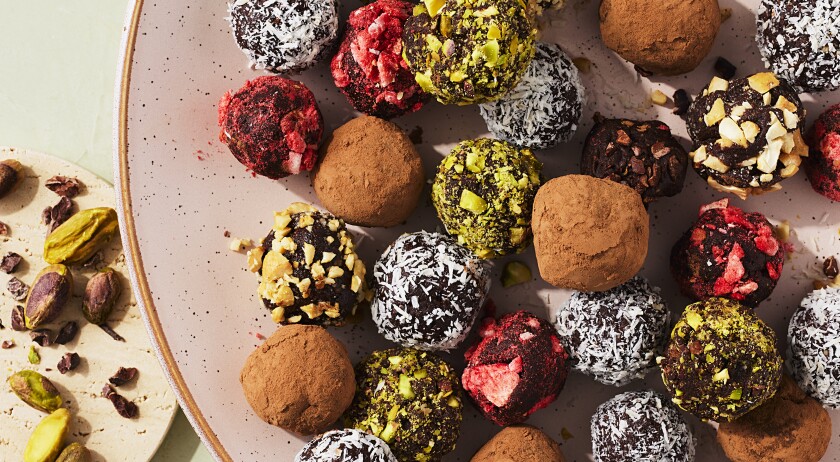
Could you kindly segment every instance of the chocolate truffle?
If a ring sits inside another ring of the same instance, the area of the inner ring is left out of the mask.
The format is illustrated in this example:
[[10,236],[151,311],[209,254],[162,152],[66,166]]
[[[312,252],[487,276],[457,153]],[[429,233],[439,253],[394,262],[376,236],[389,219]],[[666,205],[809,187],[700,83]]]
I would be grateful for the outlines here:
[[329,429],[350,405],[353,399],[355,388],[354,371],[345,347],[320,326],[291,325],[280,328],[259,347],[250,354],[240,374],[240,380],[246,398],[256,414],[266,422],[284,429],[302,434],[315,434]]
[[595,124],[586,138],[581,163],[581,173],[599,178],[603,178],[629,186],[640,194],[646,205],[662,197],[671,197],[682,191],[688,164],[688,154],[672,135],[669,126],[659,121],[634,121],[622,119],[606,119],[596,113]]
[[840,88],[840,15],[840,5],[834,0],[762,0],[758,6],[757,19],[757,42],[765,65],[777,75],[789,81],[798,88],[805,91],[820,91]]
[[480,112],[486,123],[489,131],[497,138],[519,146],[535,149],[545,149],[567,141],[574,135],[580,120],[582,108],[585,101],[585,91],[580,79],[577,69],[569,58],[557,45],[537,42],[535,55],[525,74],[515,88],[498,100],[480,105]]
[[717,0],[602,0],[600,7],[600,26],[601,36],[606,46],[647,73],[663,75],[676,75],[688,73],[697,67],[711,50],[721,23],[721,14]]
[[528,462],[566,462],[559,444],[537,428],[526,425],[514,425],[503,429],[484,445],[473,457],[470,462],[498,462],[505,461]]
[[773,330],[757,317],[751,309],[735,301],[719,298],[712,298],[688,306],[675,326],[663,357],[657,359],[662,371],[663,382],[674,397],[673,402],[683,409],[700,418],[725,422],[735,420],[761,405],[775,394],[781,378],[782,360],[776,348],[776,336]]
[[503,141],[482,138],[460,142],[440,163],[432,188],[432,200],[439,216],[449,234],[457,237],[458,242],[474,252],[481,258],[496,258],[504,255],[521,252],[532,243],[532,235],[530,227],[533,201],[541,182],[542,165],[528,149],[519,149]]
[[652,390],[642,390],[623,393],[600,405],[591,419],[591,431],[593,458],[597,462],[652,461],[683,462],[693,462],[695,457],[695,441],[690,429],[676,408],[666,397]]
[[569,370],[568,356],[550,323],[525,311],[520,311],[504,315],[497,323],[493,318],[486,319],[479,332],[481,339],[466,352],[467,365],[462,376],[463,387],[486,418],[501,426],[505,426],[522,422],[532,413],[549,405],[557,398],[565,383]]
[[651,286],[646,279],[637,276],[624,284],[604,292],[574,292],[564,306],[558,312],[555,324],[561,342],[570,355],[572,368],[590,376],[601,383],[618,386],[623,386],[638,378],[643,378],[648,372],[656,367],[655,359],[667,339],[670,314],[658,287]]
[[534,202],[533,222],[534,240],[537,261],[542,279],[555,286],[583,291],[605,291],[622,284],[637,274],[644,262],[647,254],[649,233],[649,218],[639,195],[629,187],[610,181],[583,175],[569,175],[549,180],[539,191]]
[[826,410],[816,401],[805,394],[789,376],[783,375],[780,387],[775,396],[767,402],[734,422],[722,423],[718,426],[717,438],[728,458],[734,462],[819,462],[827,451],[831,437],[831,419]]
[[805,297],[791,319],[788,330],[788,340],[790,352],[789,359],[793,377],[805,392],[825,405],[834,408],[840,408],[840,346],[836,343],[840,335],[840,289],[828,288],[811,292]]
[[277,179],[310,170],[314,167],[318,154],[318,147],[324,130],[323,119],[313,94],[304,84],[277,76],[262,76],[248,82],[235,93],[227,92],[219,103],[219,124],[221,128],[219,139],[226,145],[237,160],[255,173],[273,179]]
[[694,143],[694,149],[690,154],[694,168],[714,189],[735,194],[745,200],[748,195],[781,189],[779,182],[794,175],[798,170],[803,157],[808,157],[808,149],[801,134],[805,123],[805,111],[797,94],[790,84],[768,72],[764,72],[731,82],[715,77],[690,106],[686,118],[688,131]]
[[356,429],[343,429],[330,431],[315,438],[306,444],[296,456],[293,462],[350,462],[354,461],[365,462],[398,462],[386,443],[377,437]]
[[810,154],[805,161],[805,169],[811,185],[815,191],[834,201],[840,201],[840,105],[835,105],[824,112],[815,122],[808,134],[807,141],[810,148]]
[[388,119],[419,110],[429,97],[414,80],[414,76],[402,56],[402,35],[405,21],[411,15],[413,4],[402,0],[378,0],[353,11],[349,16],[346,31],[338,51],[331,61],[331,73],[336,85],[355,109],[366,114]]
[[454,449],[459,433],[462,416],[461,390],[453,368],[433,354],[409,348],[396,348],[375,352],[356,366],[357,391],[352,405],[345,415],[346,426],[362,430],[380,438],[388,444],[398,460],[435,462]]
[[297,72],[308,68],[327,57],[332,51],[337,38],[339,26],[339,3],[335,0],[237,0],[228,4],[230,17],[228,19],[238,46],[248,57],[254,67],[280,73]]
[[490,269],[488,264],[446,235],[422,231],[403,235],[387,248],[374,267],[375,290],[371,308],[372,316],[380,333],[388,339],[401,345],[427,350],[449,350],[458,346],[465,340],[481,310],[490,288]]
[[516,86],[534,56],[535,34],[525,3],[521,0],[430,0],[415,5],[412,17],[407,20],[403,36],[403,55],[420,86],[444,104],[472,104],[494,101]]
[[722,297],[732,299],[754,308],[772,293],[780,277],[785,260],[786,248],[774,235],[772,226],[763,215],[757,212],[746,213],[737,207],[729,205],[728,198],[701,207],[698,221],[677,241],[672,250],[670,260],[671,271],[683,294],[695,300],[701,300],[712,297]]
[[273,227],[261,245],[248,252],[249,269],[260,274],[258,293],[274,321],[283,324],[307,324],[342,325],[348,316],[354,315],[358,304],[368,296],[365,265],[356,253],[352,235],[346,229],[344,221],[304,203],[294,203],[282,212],[275,212]]
[[390,227],[404,222],[414,210],[420,198],[425,182],[425,174],[420,156],[406,134],[397,125],[374,117],[364,116],[352,120],[335,130],[323,145],[321,160],[312,172],[312,184],[318,198],[329,211],[350,224],[372,227]]
[[567,0],[529,0],[527,1],[530,14],[534,17],[537,18],[550,11],[558,11],[564,8],[567,4]]

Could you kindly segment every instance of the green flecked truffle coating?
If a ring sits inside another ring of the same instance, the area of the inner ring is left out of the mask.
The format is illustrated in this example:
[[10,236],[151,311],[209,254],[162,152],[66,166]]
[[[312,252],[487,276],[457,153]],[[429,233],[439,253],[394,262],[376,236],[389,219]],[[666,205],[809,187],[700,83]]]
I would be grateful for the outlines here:
[[702,419],[730,422],[737,419],[771,398],[777,390],[781,379],[782,360],[776,347],[776,336],[773,330],[755,315],[753,311],[738,302],[720,298],[712,298],[688,306],[675,326],[663,357],[658,358],[664,384],[674,396],[673,402],[683,409]]
[[454,449],[462,418],[462,405],[460,384],[453,368],[433,354],[410,348],[395,348],[375,352],[356,366],[357,388],[353,403],[345,415],[345,425],[373,434],[386,442],[399,461],[435,462]]
[[425,0],[414,8],[413,16],[407,20],[403,34],[403,56],[419,85],[428,93],[434,95],[442,104],[476,104],[496,100],[515,87],[535,55],[535,31],[523,0]]
[[432,189],[432,199],[438,214],[448,233],[457,237],[459,243],[470,249],[481,258],[488,259],[522,251],[532,243],[531,222],[533,201],[542,182],[541,173],[542,166],[529,149],[521,149],[503,141],[481,138],[461,142],[440,162]]

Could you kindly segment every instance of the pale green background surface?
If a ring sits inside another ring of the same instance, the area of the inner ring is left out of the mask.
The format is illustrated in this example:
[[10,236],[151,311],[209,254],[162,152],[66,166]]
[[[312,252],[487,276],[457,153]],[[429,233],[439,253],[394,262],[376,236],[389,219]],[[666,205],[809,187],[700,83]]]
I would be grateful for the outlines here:
[[[0,0],[0,145],[28,148],[62,157],[92,171],[112,182],[112,142],[113,98],[120,42],[127,3],[122,0]],[[179,411],[172,429],[153,462],[208,462],[213,459],[202,445],[183,414]]]

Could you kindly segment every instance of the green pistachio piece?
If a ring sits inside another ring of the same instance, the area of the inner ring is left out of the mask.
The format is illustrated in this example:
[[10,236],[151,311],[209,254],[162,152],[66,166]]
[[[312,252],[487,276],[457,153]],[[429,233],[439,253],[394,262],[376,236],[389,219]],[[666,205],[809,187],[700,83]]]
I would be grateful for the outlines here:
[[501,279],[502,284],[505,288],[530,281],[533,276],[529,267],[523,263],[516,261],[508,262],[503,269]]
[[418,72],[415,75],[415,80],[422,89],[427,92],[431,92],[435,90],[435,86],[430,77],[429,77],[422,73]]
[[701,315],[693,311],[687,311],[685,314],[686,321],[692,329],[696,330],[700,325],[703,321]]
[[487,210],[487,203],[484,199],[472,192],[466,189],[465,188],[462,192],[459,203],[460,207],[477,214],[481,214]]
[[423,0],[429,15],[433,18],[438,15],[439,11],[442,9],[446,2],[446,0]]
[[733,390],[730,395],[730,399],[736,400],[740,400],[742,396],[742,389],[738,388],[738,389]]
[[49,263],[54,264],[60,263],[77,264],[85,262],[98,250],[108,243],[112,237],[118,233],[118,222],[116,210],[106,207],[101,207],[81,211],[72,216],[52,232],[45,241],[44,248],[44,260]]
[[62,407],[63,399],[59,392],[49,380],[37,372],[29,370],[23,370],[10,376],[7,381],[13,393],[25,403],[30,406],[40,411],[50,413]]
[[499,44],[497,40],[490,40],[482,46],[481,51],[483,56],[485,60],[488,65],[493,65],[497,63],[499,56]]
[[398,389],[401,396],[406,399],[414,399],[416,395],[413,390],[411,384],[411,378],[404,374],[400,374],[399,381]]
[[92,462],[92,457],[90,451],[81,444],[74,442],[67,446],[59,455],[55,462]]
[[730,376],[729,375],[728,369],[725,368],[720,371],[714,374],[712,378],[713,381],[716,382],[724,381],[724,382],[729,380]]
[[40,364],[41,360],[40,356],[34,346],[35,345],[30,345],[29,351],[28,354],[28,359],[29,363],[35,365]]
[[69,430],[71,416],[69,411],[64,408],[59,408],[43,419],[35,428],[26,445],[23,456],[24,462],[51,462],[55,461],[62,448],[63,441]]

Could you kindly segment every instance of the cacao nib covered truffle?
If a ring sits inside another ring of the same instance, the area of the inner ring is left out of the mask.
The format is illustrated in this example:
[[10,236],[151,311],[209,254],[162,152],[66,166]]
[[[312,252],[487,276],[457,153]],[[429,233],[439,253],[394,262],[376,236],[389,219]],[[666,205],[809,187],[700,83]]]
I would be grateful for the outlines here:
[[236,0],[229,4],[229,21],[239,48],[249,57],[251,64],[257,68],[282,73],[303,71],[324,59],[332,52],[337,38],[339,26],[339,3],[335,0]]
[[308,204],[294,203],[282,212],[275,212],[274,225],[260,247],[253,248],[248,254],[249,269],[260,274],[258,293],[275,323],[288,324],[307,324],[342,325],[347,317],[355,314],[357,304],[368,296],[365,265],[356,253],[352,235],[347,231],[343,221]]
[[411,16],[413,4],[402,0],[378,0],[354,11],[349,15],[346,31],[338,51],[331,61],[331,72],[336,85],[355,109],[366,114],[388,119],[419,110],[429,97],[414,80],[414,76],[402,56],[402,34],[406,19]]
[[675,326],[663,357],[658,358],[664,384],[673,396],[673,403],[700,418],[725,422],[737,419],[759,406],[774,395],[781,379],[782,360],[776,348],[776,336],[773,330],[757,317],[751,309],[735,301],[719,298],[712,298],[688,306]]
[[277,76],[262,76],[248,82],[235,93],[227,92],[219,103],[220,140],[225,143],[238,161],[257,174],[275,179],[311,170],[315,165],[318,155],[318,148],[324,129],[322,116],[313,94],[304,84]]
[[521,252],[531,244],[532,239],[530,223],[533,201],[541,182],[542,165],[528,149],[519,149],[505,142],[484,138],[460,142],[440,163],[432,188],[432,200],[439,216],[449,234],[457,237],[459,243],[476,253],[479,257],[488,259]]
[[491,318],[486,319],[479,332],[481,340],[467,351],[465,357],[468,363],[462,375],[464,389],[477,405],[486,418],[501,426],[523,422],[532,413],[547,406],[555,400],[564,386],[569,370],[568,355],[550,323],[525,311],[517,311],[503,316],[498,322]]
[[737,207],[729,205],[728,198],[701,207],[697,222],[677,242],[672,249],[670,261],[671,272],[679,285],[683,294],[698,301],[712,297],[722,297],[732,299],[754,308],[772,293],[780,277],[785,260],[786,248],[774,235],[772,226],[761,213],[746,213]]
[[412,17],[407,20],[403,36],[403,54],[419,85],[443,104],[475,104],[496,100],[516,86],[534,55],[535,38],[536,32],[524,2],[520,0],[431,0],[415,5]]
[[757,16],[757,40],[765,65],[778,75],[804,91],[820,91],[840,88],[840,4],[833,0],[762,0],[759,5]]
[[805,297],[791,319],[788,330],[788,340],[790,352],[789,359],[793,377],[805,392],[827,406],[840,409],[840,346],[836,343],[840,335],[840,289],[827,288],[813,291]]
[[596,113],[595,124],[586,139],[581,162],[581,173],[588,175],[606,179],[627,185],[637,191],[646,205],[661,197],[674,196],[682,190],[688,164],[688,155],[679,143],[672,135],[669,126],[659,121],[635,121],[620,119],[606,119]]
[[377,437],[356,429],[331,430],[319,436],[307,443],[295,457],[295,462],[350,462],[354,461],[367,462],[398,462],[386,443]]
[[656,367],[655,359],[667,339],[670,314],[658,287],[651,286],[646,279],[637,276],[624,284],[604,292],[574,292],[569,300],[558,312],[555,324],[561,342],[570,355],[572,368],[590,376],[604,384],[623,386],[638,378],[643,378],[648,372]]
[[356,366],[356,395],[352,405],[345,415],[346,426],[361,430],[378,437],[387,443],[398,460],[436,462],[454,449],[459,433],[462,416],[461,390],[454,369],[435,355],[409,348],[396,348],[375,352]]
[[515,425],[504,428],[483,446],[473,457],[469,462],[498,462],[505,461],[528,462],[566,462],[559,444],[537,428],[527,425]]
[[499,100],[480,105],[480,110],[490,132],[497,138],[519,146],[535,149],[545,149],[567,141],[574,135],[580,120],[582,108],[585,101],[585,91],[580,79],[577,69],[569,58],[557,45],[545,43],[537,43],[535,56],[518,85]]
[[834,201],[840,201],[840,105],[835,105],[824,112],[815,122],[808,134],[807,141],[811,151],[805,162],[805,169],[811,185],[815,191]]
[[469,333],[484,303],[490,288],[490,269],[488,264],[446,235],[422,231],[403,235],[387,248],[374,267],[375,290],[371,308],[372,316],[381,334],[390,340],[399,344],[426,350],[449,350],[461,344]]
[[695,170],[716,190],[733,193],[744,199],[749,195],[781,189],[779,182],[794,175],[798,170],[803,158],[808,156],[808,148],[803,139],[802,132],[805,122],[805,110],[796,92],[788,82],[768,72],[751,75],[746,78],[728,81],[715,77],[690,106],[686,118],[687,128],[696,148],[690,154]]

